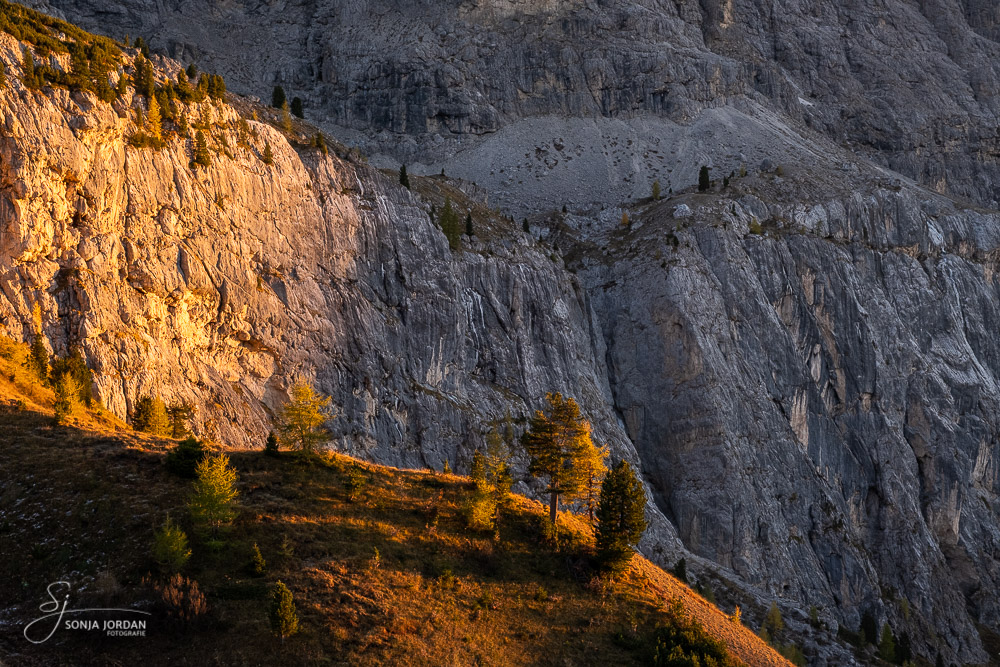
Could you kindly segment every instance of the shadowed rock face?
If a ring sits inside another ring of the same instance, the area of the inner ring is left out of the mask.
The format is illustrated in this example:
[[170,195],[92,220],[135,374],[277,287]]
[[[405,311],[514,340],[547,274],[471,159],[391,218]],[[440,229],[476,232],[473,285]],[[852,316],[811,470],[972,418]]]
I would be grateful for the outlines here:
[[[31,304],[42,303],[46,336],[57,349],[79,340],[98,373],[102,397],[120,414],[147,390],[194,400],[221,438],[258,444],[294,373],[312,374],[342,409],[333,424],[340,445],[389,463],[436,466],[468,456],[483,424],[510,409],[522,416],[551,388],[576,395],[616,453],[637,461],[660,512],[643,548],[672,564],[679,537],[699,567],[717,569],[763,603],[780,598],[788,621],[821,665],[851,660],[806,626],[804,610],[813,604],[852,629],[865,609],[910,635],[919,654],[963,663],[987,660],[974,624],[1000,630],[997,457],[1000,372],[997,216],[934,193],[960,193],[987,204],[994,199],[996,9],[986,3],[757,3],[444,4],[234,5],[56,2],[68,18],[121,35],[129,31],[225,75],[231,87],[266,95],[276,80],[308,100],[308,112],[354,132],[368,147],[474,176],[504,205],[623,201],[648,194],[652,176],[677,189],[696,180],[698,164],[711,164],[716,178],[747,163],[750,174],[724,191],[633,207],[631,231],[619,229],[620,209],[555,216],[547,232],[565,254],[573,274],[548,258],[551,251],[518,234],[454,255],[418,201],[368,168],[294,151],[266,126],[256,128],[275,147],[276,167],[266,170],[251,150],[192,175],[182,148],[157,154],[125,148],[129,122],[86,100],[2,94],[2,326],[20,338],[29,331]],[[853,149],[918,180],[925,188],[866,162]],[[756,169],[764,157],[785,166],[783,178]],[[17,53],[7,44],[8,73],[16,70]]]
[[[498,177],[502,162],[484,163],[485,156],[450,166],[456,154],[476,150],[481,137],[530,119],[548,116],[626,120],[650,116],[686,123],[708,107],[743,106],[748,99],[838,143],[850,145],[935,190],[967,196],[989,206],[997,197],[998,56],[996,3],[967,0],[808,3],[797,0],[703,0],[699,3],[644,0],[601,2],[399,2],[395,1],[242,3],[50,0],[39,4],[100,32],[140,34],[178,59],[196,61],[225,75],[232,89],[266,98],[276,82],[305,99],[309,117],[349,130],[370,153],[440,166],[498,189],[527,192],[539,185],[533,177],[523,189]],[[697,173],[683,167],[681,156],[667,154],[610,174],[599,170],[582,176],[599,190],[617,185],[632,197],[647,193],[653,177],[678,188],[693,183]],[[741,146],[706,146],[695,158],[702,164],[728,163],[725,155]],[[635,139],[634,154],[656,145],[608,127],[614,138]],[[532,155],[536,131],[512,147]]]

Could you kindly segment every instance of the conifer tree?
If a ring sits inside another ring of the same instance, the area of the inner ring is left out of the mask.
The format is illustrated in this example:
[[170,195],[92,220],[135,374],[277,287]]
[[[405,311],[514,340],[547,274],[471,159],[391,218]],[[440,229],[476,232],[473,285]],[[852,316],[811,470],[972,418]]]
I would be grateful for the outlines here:
[[439,218],[439,224],[447,239],[452,250],[458,249],[460,243],[460,223],[458,214],[453,208],[449,198],[446,198],[444,205]]
[[471,214],[471,210],[467,215],[465,223],[465,231],[466,235],[470,237],[474,236],[473,222]]
[[182,401],[169,405],[167,409],[170,437],[177,439],[184,438],[190,435],[188,424],[194,415],[194,406],[186,401]]
[[711,184],[709,172],[709,167],[702,165],[699,171],[698,191],[702,192],[706,191],[710,188]]
[[266,142],[262,157],[262,161],[267,165],[272,165],[274,161],[273,154],[270,144]]
[[300,97],[293,97],[291,104],[291,113],[300,118],[304,118],[303,103]]
[[485,458],[480,450],[476,450],[473,457],[470,469],[470,478],[478,487],[486,484],[486,477]]
[[204,134],[201,130],[197,130],[195,138],[194,164],[200,166],[207,167],[211,165],[211,158],[208,147],[206,138]]
[[660,184],[658,180],[654,180],[652,186],[651,195],[653,200],[656,201],[660,199],[661,192],[661,188]]
[[146,115],[146,129],[150,136],[159,141],[162,136],[162,117],[160,105],[155,95],[149,98],[148,111]]
[[27,362],[28,367],[39,381],[46,385],[49,380],[49,355],[42,336],[39,332],[33,339],[29,351]]
[[286,102],[286,98],[284,90],[281,86],[275,86],[273,90],[272,97],[272,107],[277,108],[282,108]]
[[305,379],[299,379],[293,385],[291,392],[291,400],[282,407],[279,412],[276,428],[281,443],[287,447],[305,452],[311,452],[320,444],[329,439],[329,434],[325,426],[327,420],[333,418],[330,408],[330,398],[319,395]]
[[613,573],[621,573],[631,560],[633,548],[638,542],[647,525],[644,514],[645,504],[645,495],[635,472],[627,461],[621,460],[613,466],[606,476],[602,484],[600,498],[596,514],[598,522],[596,534],[598,560]]
[[6,73],[6,65],[0,61],[0,89],[5,88],[7,84]]
[[522,226],[523,231],[526,233],[530,233],[530,226],[527,218],[524,218]]
[[623,211],[621,219],[621,226],[627,228],[630,226],[630,219],[629,215],[627,211]]
[[193,520],[198,524],[210,527],[214,535],[221,526],[233,520],[236,515],[236,500],[238,493],[236,487],[237,473],[229,464],[229,457],[223,454],[205,457],[197,466],[193,493],[189,502],[189,508]]
[[889,624],[885,623],[882,629],[878,649],[878,655],[881,659],[891,663],[896,661],[896,652],[895,639]]
[[269,456],[277,456],[279,453],[278,441],[276,436],[273,431],[269,433],[265,444],[264,453]]
[[65,424],[72,415],[79,403],[80,386],[74,376],[68,372],[64,372],[59,375],[55,382],[55,387],[54,417],[57,424]]
[[256,542],[254,543],[252,548],[251,559],[251,567],[255,576],[263,576],[266,572],[266,562]]
[[298,619],[292,594],[285,584],[279,580],[272,589],[268,614],[272,632],[283,641],[287,637],[295,634],[298,630]]
[[282,129],[286,132],[291,132],[293,127],[288,102],[284,101],[281,106]]
[[548,479],[547,491],[550,495],[549,520],[555,526],[560,495],[573,496],[583,485],[583,472],[579,464],[592,445],[590,424],[581,415],[576,401],[570,397],[564,398],[561,393],[549,393],[546,397],[548,404],[548,414],[538,410],[529,423],[529,428],[520,441],[530,458],[529,473],[536,477],[544,477]]
[[328,149],[326,141],[324,136],[320,131],[315,135],[314,142],[314,146],[321,151],[324,155],[328,155]]
[[776,603],[772,601],[771,605],[762,624],[762,631],[767,633],[773,639],[776,634],[782,631],[784,627],[783,619]]
[[35,68],[34,58],[30,48],[24,48],[22,55],[22,82],[25,87],[30,88],[37,88],[41,86],[36,75]]
[[197,75],[198,69],[195,63],[190,63],[186,69],[186,75],[189,80],[193,80]]
[[408,189],[410,188],[410,185],[406,165],[402,164],[400,168],[399,175],[399,180],[400,184]]
[[168,516],[164,524],[154,535],[153,556],[164,572],[171,574],[176,574],[182,569],[191,555],[187,536],[181,528]]
[[166,455],[165,464],[168,470],[173,473],[186,478],[196,478],[199,464],[207,455],[205,448],[199,440],[192,436],[188,436]]
[[599,501],[601,483],[607,471],[605,462],[609,452],[606,446],[600,447],[591,443],[583,452],[577,464],[583,481],[579,491],[574,498],[582,503],[586,510],[590,523],[594,522],[596,509]]

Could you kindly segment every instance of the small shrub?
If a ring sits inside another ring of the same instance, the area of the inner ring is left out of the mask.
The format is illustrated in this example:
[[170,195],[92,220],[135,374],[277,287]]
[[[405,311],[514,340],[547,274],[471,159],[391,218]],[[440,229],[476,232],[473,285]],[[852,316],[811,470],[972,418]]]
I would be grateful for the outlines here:
[[163,571],[172,574],[179,572],[187,562],[191,555],[187,535],[168,517],[163,525],[154,535],[153,556]]
[[195,478],[197,468],[207,453],[202,443],[192,436],[182,441],[166,456],[165,464],[169,472],[185,478]]
[[269,432],[264,449],[264,454],[270,456],[279,456],[279,449],[277,437],[273,432]]
[[255,542],[252,547],[251,560],[251,570],[255,576],[263,576],[266,572],[267,567],[266,562],[257,544]]
[[368,482],[367,476],[360,466],[355,462],[348,471],[345,481],[345,489],[348,495],[348,499],[352,502],[356,501],[360,496],[361,492]]
[[756,218],[752,218],[748,226],[749,233],[751,234],[758,235],[762,234],[762,227]]
[[298,630],[298,619],[292,593],[283,582],[278,581],[272,589],[268,611],[268,616],[272,632],[283,641],[287,637],[295,634]]

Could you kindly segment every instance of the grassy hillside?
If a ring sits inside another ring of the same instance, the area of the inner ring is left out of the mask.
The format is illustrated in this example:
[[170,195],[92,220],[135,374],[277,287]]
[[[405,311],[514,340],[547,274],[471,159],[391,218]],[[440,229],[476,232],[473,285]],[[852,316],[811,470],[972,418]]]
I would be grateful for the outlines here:
[[[0,355],[0,428],[4,441],[0,497],[0,555],[5,571],[0,580],[0,650],[7,664],[269,664],[282,659],[298,664],[651,664],[657,654],[666,655],[679,628],[698,644],[698,624],[719,641],[733,664],[788,664],[752,634],[672,577],[637,556],[625,577],[613,584],[596,578],[591,563],[592,530],[573,515],[561,516],[565,538],[557,549],[543,538],[544,508],[534,500],[512,496],[498,536],[469,531],[463,509],[473,490],[468,478],[431,472],[386,468],[335,455],[305,459],[285,452],[277,459],[258,452],[228,451],[239,474],[240,512],[219,543],[195,535],[184,508],[192,482],[167,472],[163,458],[176,442],[135,433],[106,413],[78,409],[67,426],[54,426],[51,393],[21,367],[26,348],[7,344]],[[48,583],[62,579],[73,583],[72,606],[133,606],[154,611],[147,637],[95,639],[95,634],[61,631],[45,644],[30,645],[21,634],[25,622],[38,616]],[[191,536],[192,556],[182,573],[198,583],[207,600],[208,612],[189,624],[171,619],[152,584],[162,578],[151,555],[152,535],[169,513]],[[281,642],[270,634],[265,609],[268,586],[280,578],[293,592],[301,624],[300,633]],[[250,563],[254,543],[267,561],[266,573],[255,577]],[[351,494],[347,479],[361,480]]]

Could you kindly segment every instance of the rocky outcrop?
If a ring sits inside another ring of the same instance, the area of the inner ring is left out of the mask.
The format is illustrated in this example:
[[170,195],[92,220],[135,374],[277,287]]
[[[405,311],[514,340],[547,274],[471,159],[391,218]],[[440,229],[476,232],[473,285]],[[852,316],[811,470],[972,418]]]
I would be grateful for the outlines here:
[[[799,0],[703,0],[698,3],[626,0],[601,3],[500,0],[418,4],[386,0],[340,3],[327,2],[165,3],[135,0],[110,4],[93,0],[38,0],[34,3],[94,29],[143,36],[176,58],[195,60],[225,75],[235,89],[267,98],[276,83],[305,99],[309,117],[341,128],[370,153],[442,167],[499,191],[516,193],[509,205],[541,188],[563,196],[557,202],[616,204],[647,193],[654,177],[678,190],[695,182],[698,163],[732,170],[744,143],[755,143],[756,125],[767,131],[775,113],[797,126],[864,153],[935,190],[967,196],[987,205],[997,199],[998,56],[996,7],[981,0],[810,3]],[[719,109],[751,119],[736,142],[716,143],[706,134],[681,147],[657,141],[673,122],[688,125],[708,109]],[[578,156],[551,150],[554,142],[584,150],[597,145],[594,168],[569,168],[567,179],[587,182],[579,193],[566,193],[560,166]],[[548,134],[544,118],[590,120],[594,125],[572,126]],[[500,147],[483,146],[483,139],[507,129]],[[764,148],[781,153],[783,140],[779,137]]]

